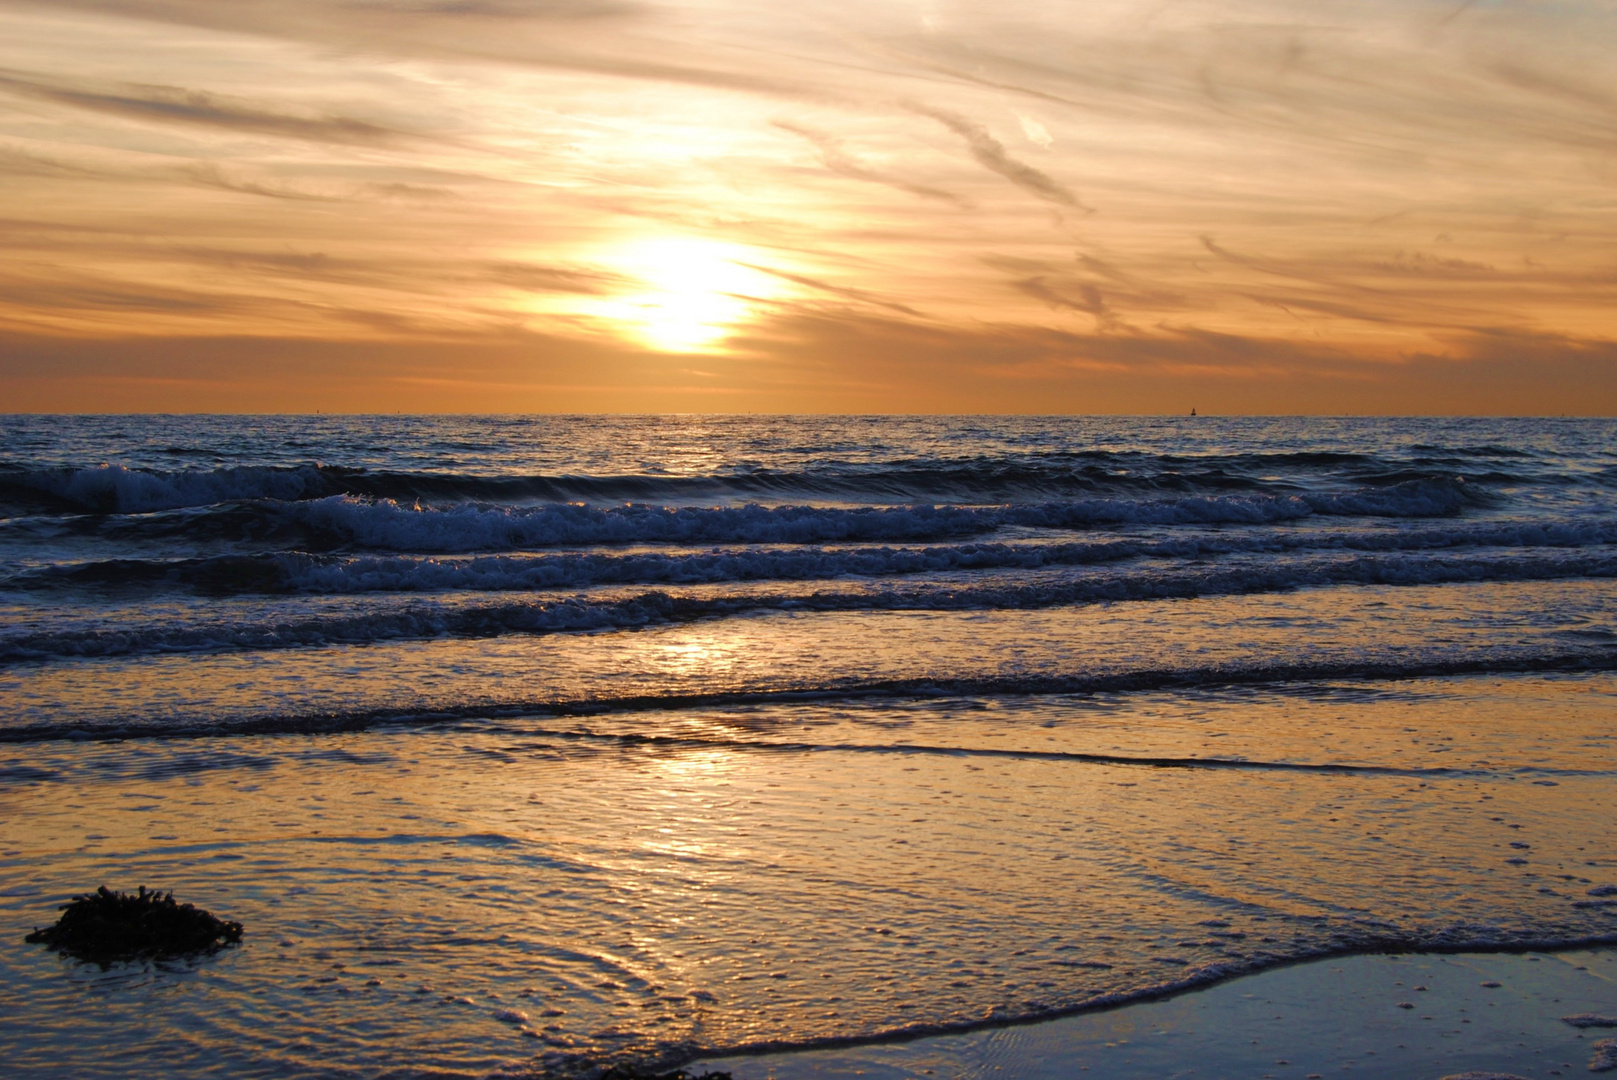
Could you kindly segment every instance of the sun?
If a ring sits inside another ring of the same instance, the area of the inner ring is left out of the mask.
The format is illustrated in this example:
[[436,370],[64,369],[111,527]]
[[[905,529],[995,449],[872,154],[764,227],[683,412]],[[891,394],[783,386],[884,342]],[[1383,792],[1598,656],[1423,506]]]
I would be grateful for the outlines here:
[[614,251],[606,261],[617,271],[643,286],[641,291],[606,302],[601,314],[653,348],[664,352],[693,353],[711,350],[751,315],[757,304],[779,294],[781,280],[750,266],[759,257],[740,245],[689,237],[661,237],[631,242]]

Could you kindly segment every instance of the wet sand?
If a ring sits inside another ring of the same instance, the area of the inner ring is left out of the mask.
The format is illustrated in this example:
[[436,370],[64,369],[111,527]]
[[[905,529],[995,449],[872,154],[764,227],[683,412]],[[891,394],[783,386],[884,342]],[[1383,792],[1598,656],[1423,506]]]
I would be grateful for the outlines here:
[[[1411,1042],[1364,1020],[1368,1043],[1320,1032],[1300,1015],[1340,1016],[1328,965],[1316,990],[1295,959],[1387,949],[1482,949],[1617,942],[1617,877],[1611,864],[1612,678],[1596,674],[1448,679],[1085,696],[755,702],[736,706],[408,724],[344,733],[0,743],[0,936],[17,943],[0,957],[0,1051],[8,1074],[121,1079],[132,1056],[171,1076],[327,1077],[425,1075],[567,1075],[622,1057],[665,1064],[767,1043],[811,1045],[1038,1016],[1263,971],[1302,983],[1262,994],[1283,1015],[1166,1024],[1170,1037],[1116,1036],[1107,1025],[1173,1013],[1171,1003],[1078,1020],[966,1039],[1004,1052],[1017,1076],[1138,1067],[1151,1076],[1237,1053],[1209,1075],[1255,1075],[1322,1046],[1321,1076]],[[79,966],[20,941],[70,895],[100,885],[161,887],[248,927],[242,945],[185,968]],[[1436,1046],[1469,1046],[1502,995],[1484,992]],[[1565,1012],[1617,1010],[1551,987],[1545,1027]],[[1401,975],[1387,974],[1364,999],[1365,1017],[1384,1017]],[[697,627],[639,638],[641,648],[715,632]],[[1198,1039],[1254,1028],[1275,1030],[1209,1048]],[[1435,1078],[1453,1072],[1438,1054],[1406,1075]],[[939,1075],[972,1074],[958,1054]],[[1567,964],[1521,959],[1534,972]]]
[[702,1061],[695,1069],[727,1069],[739,1080],[813,1080],[857,1076],[873,1080],[926,1076],[1040,1080],[1088,1073],[1113,1080],[1195,1077],[1287,1080],[1355,1076],[1405,1080],[1433,1080],[1474,1070],[1537,1078],[1588,1074],[1596,1042],[1617,1036],[1617,1028],[1573,1027],[1561,1018],[1585,1012],[1617,1018],[1617,948],[1548,953],[1480,953],[1348,956],[1288,966],[1160,1000],[1037,1023],[885,1044]]

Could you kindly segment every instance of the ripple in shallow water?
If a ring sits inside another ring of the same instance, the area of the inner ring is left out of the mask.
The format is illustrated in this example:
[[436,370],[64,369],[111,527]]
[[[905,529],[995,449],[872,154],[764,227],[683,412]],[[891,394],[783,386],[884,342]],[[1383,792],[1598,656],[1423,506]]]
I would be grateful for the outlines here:
[[[323,1077],[410,1061],[470,1073],[547,1052],[549,1067],[627,1053],[682,1057],[694,1049],[856,1037],[1033,1015],[1335,950],[1577,938],[1617,933],[1611,909],[1582,906],[1610,876],[1606,800],[1610,748],[1547,755],[1515,718],[1536,703],[1560,719],[1558,746],[1609,735],[1609,716],[1565,707],[1610,680],[1586,678],[1407,685],[1401,695],[1162,697],[1126,705],[1063,699],[791,706],[639,718],[682,735],[671,742],[625,741],[612,731],[635,717],[596,718],[606,730],[565,738],[517,722],[342,736],[11,746],[9,758],[39,757],[49,775],[6,786],[3,798],[30,811],[1,815],[0,846],[18,884],[2,908],[18,935],[58,895],[91,880],[168,886],[248,924],[247,946],[208,965],[95,974],[34,953],[7,953],[5,978],[31,1018],[15,1058],[29,1067],[113,1076],[131,1053],[184,1073],[216,1059],[241,1070]],[[1488,757],[1490,766],[1443,772],[1170,768],[1022,753],[936,753],[951,732],[962,750],[1040,740],[1187,755],[1289,729],[1268,751],[1415,764]],[[886,732],[892,753],[837,748],[848,732]],[[90,1000],[106,1022],[94,1047],[71,1036]],[[1575,764],[1547,788],[1519,772]],[[190,1004],[154,1015],[151,996],[176,993]],[[921,735],[927,753],[901,746]]]

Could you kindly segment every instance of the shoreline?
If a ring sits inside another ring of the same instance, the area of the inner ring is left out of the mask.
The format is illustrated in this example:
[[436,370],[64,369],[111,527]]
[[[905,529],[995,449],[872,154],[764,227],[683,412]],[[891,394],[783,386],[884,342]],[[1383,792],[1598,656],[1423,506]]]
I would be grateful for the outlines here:
[[731,1072],[737,1080],[804,1080],[808,1078],[987,1075],[1048,1080],[1104,1066],[1106,1077],[1223,1076],[1321,1077],[1355,1071],[1380,1077],[1431,1080],[1476,1069],[1538,1078],[1581,1074],[1589,1069],[1593,1044],[1617,1031],[1574,1028],[1561,1017],[1586,1012],[1617,1018],[1617,934],[1596,945],[1341,953],[1292,961],[1173,989],[1143,992],[1116,1003],[1093,1003],[1059,1015],[984,1021],[945,1033],[903,1033],[792,1049],[760,1047],[695,1059],[688,1067],[695,1075],[706,1069]]

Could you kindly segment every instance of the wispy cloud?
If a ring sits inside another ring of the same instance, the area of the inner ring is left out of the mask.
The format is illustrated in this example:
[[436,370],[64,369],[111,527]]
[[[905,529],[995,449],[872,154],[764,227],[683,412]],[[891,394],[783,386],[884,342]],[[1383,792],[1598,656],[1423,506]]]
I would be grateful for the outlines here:
[[[754,92],[795,99],[834,95],[833,81],[772,62],[750,50],[670,47],[680,38],[679,26],[690,14],[658,3],[636,3],[617,0],[380,0],[334,3],[321,0],[90,0],[6,0],[11,4],[87,13],[123,20],[130,18],[311,44],[318,48],[456,62],[508,64],[519,68],[584,73],[616,78]],[[650,27],[662,33],[626,35],[624,28],[644,30]]]
[[191,124],[271,136],[321,142],[377,144],[418,136],[360,119],[330,115],[307,116],[271,110],[204,91],[168,86],[139,85],[126,87],[122,92],[93,91],[55,84],[14,73],[0,73],[0,92],[151,122]]
[[1054,140],[1045,126],[1033,118],[1021,113],[1016,113],[1025,136],[1028,140],[1046,150],[1050,149],[1054,144]]
[[623,289],[630,281],[625,276],[596,270],[551,266],[530,263],[496,262],[468,268],[471,274],[499,284],[539,293],[571,293],[591,295],[607,294],[616,289]]
[[372,0],[367,7],[405,14],[419,14],[457,18],[482,18],[511,20],[552,19],[592,19],[613,18],[644,12],[644,5],[626,0],[380,0]]
[[774,120],[773,126],[803,138],[815,146],[823,165],[832,172],[852,179],[882,184],[926,198],[941,200],[959,205],[963,203],[959,196],[939,188],[908,182],[870,167],[859,161],[846,151],[842,140],[804,125],[784,120]]
[[811,276],[789,272],[765,266],[748,263],[739,263],[750,269],[828,294],[855,301],[862,304],[868,304],[918,318],[923,317],[920,312],[909,306],[860,289],[835,285]]
[[1042,199],[1077,210],[1092,212],[1091,208],[1084,206],[1072,192],[1043,172],[1010,156],[1003,145],[984,126],[955,113],[916,104],[911,106],[914,111],[937,121],[960,137],[965,143],[972,157],[985,168],[1002,176],[1017,186]]
[[[1617,410],[1617,341],[1477,328],[1421,354],[1365,357],[1327,343],[1188,330],[1165,335],[1083,334],[997,323],[968,329],[862,314],[793,309],[754,328],[742,344],[772,356],[774,363],[713,360],[700,369],[699,384],[672,378],[665,362],[624,345],[525,332],[371,341],[304,336],[76,338],[0,330],[0,379],[12,390],[14,407],[39,408],[72,400],[101,409],[240,408],[244,402],[275,409],[418,408],[424,386],[440,408],[473,411],[710,408],[715,389],[723,390],[727,409],[880,411],[900,395],[911,409],[926,411],[1119,412],[1325,413],[1609,413]],[[451,368],[441,361],[445,347],[457,357]]]
[[[1503,388],[1510,357],[1609,379],[1601,338],[1617,299],[1609,207],[1617,159],[1610,49],[1617,13],[1593,0],[1519,6],[1440,0],[1228,0],[1212,5],[1069,4],[1057,20],[1041,7],[963,0],[938,7],[926,27],[908,2],[826,0],[811,10],[717,0],[0,0],[0,174],[8,191],[0,259],[0,324],[81,340],[293,338],[368,343],[418,362],[420,341],[482,341],[491,355],[594,357],[611,378],[572,368],[546,385],[649,385],[675,377],[638,333],[651,312],[731,311],[693,372],[747,408],[797,393],[804,407],[1147,408],[1149,387],[1195,386],[1203,407],[1342,405],[1331,386],[1430,389],[1439,373]],[[410,386],[462,378],[421,361]],[[650,250],[695,253],[649,268],[634,261]],[[488,385],[521,383],[525,369],[513,358]]]
[[181,171],[199,186],[230,192],[271,198],[321,202],[341,201],[338,196],[300,189],[284,184],[273,184],[227,175],[225,171],[216,164],[204,162],[185,168]]
[[1108,304],[1100,289],[1092,284],[1078,284],[1076,299],[1058,292],[1048,284],[1044,277],[1033,277],[1014,282],[1012,286],[1019,291],[1052,306],[1089,314],[1094,317],[1097,328],[1104,330],[1116,329],[1120,325],[1118,317]]

